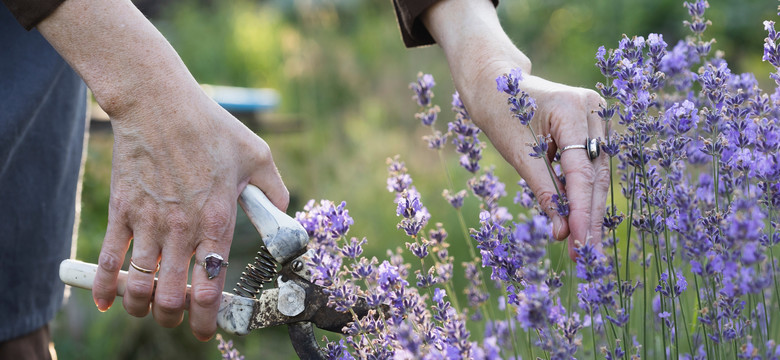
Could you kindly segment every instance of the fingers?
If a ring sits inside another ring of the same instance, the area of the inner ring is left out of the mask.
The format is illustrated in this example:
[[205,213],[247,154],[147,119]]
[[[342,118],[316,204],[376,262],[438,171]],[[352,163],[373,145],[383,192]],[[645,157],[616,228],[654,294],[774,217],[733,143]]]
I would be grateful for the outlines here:
[[[591,240],[597,242],[599,248],[604,235],[603,232],[603,218],[606,213],[606,202],[609,191],[610,183],[610,172],[608,158],[607,154],[601,151],[599,157],[593,161],[594,169],[594,181],[590,215],[591,223],[590,230]],[[589,133],[590,137],[603,141],[606,139],[604,121],[593,111],[588,115]]]
[[213,244],[205,245],[205,244],[196,249],[195,259],[195,263],[192,269],[192,284],[190,308],[189,323],[195,337],[201,341],[207,341],[215,334],[217,326],[216,319],[220,303],[225,280],[226,269],[224,265],[219,268],[216,277],[209,279],[209,275],[203,264],[209,254],[219,254],[227,263],[229,247],[214,247]]
[[[574,259],[576,255],[575,250],[578,242],[585,243],[593,236],[595,227],[593,218],[594,204],[594,190],[596,174],[596,168],[584,149],[575,148],[561,152],[561,168],[566,179],[566,195],[569,202],[569,214],[567,220],[570,232],[569,239],[569,255]],[[603,129],[600,124],[592,122],[591,109],[596,109],[600,99],[595,93],[591,94],[588,91],[587,95],[571,99],[569,104],[553,116],[561,117],[552,120],[551,129],[554,140],[560,149],[567,146],[584,144],[588,136],[600,135],[603,139]],[[600,224],[601,213],[597,215]]]
[[131,258],[131,264],[128,269],[128,274],[125,292],[123,299],[123,304],[127,312],[131,315],[138,317],[143,317],[148,314],[154,288],[154,279],[160,254],[160,248],[153,240],[153,233],[148,231],[136,231],[133,242],[133,248]]
[[[201,239],[195,250],[195,263],[192,269],[192,281],[191,298],[189,312],[189,322],[194,336],[203,342],[209,340],[216,332],[216,318],[219,307],[226,274],[226,265],[218,266],[228,262],[229,249],[232,242],[237,207],[235,198],[230,202],[214,202],[203,210],[199,227]],[[211,257],[208,271],[204,264],[209,256]],[[209,271],[215,276],[209,280]]]
[[557,209],[557,204],[554,200],[554,196],[558,194],[556,187],[562,192],[564,191],[564,186],[557,178],[551,179],[545,162],[541,159],[528,158],[524,165],[518,171],[535,195],[541,208],[546,213],[553,223],[553,236],[558,240],[564,240],[569,234],[570,229],[565,217],[561,216]]
[[[152,313],[157,323],[164,327],[170,328],[177,326],[182,322],[184,310],[186,302],[186,290],[188,278],[188,269],[192,250],[188,245],[186,248],[170,246],[166,246],[162,251],[160,270],[158,277],[158,285],[154,295],[154,301],[152,304]],[[177,239],[179,242],[185,239]]]
[[117,281],[117,277],[124,261],[125,255],[128,249],[132,233],[123,222],[116,220],[110,214],[105,238],[99,255],[98,266],[93,285],[93,300],[100,311],[106,311],[112,305],[116,295]]

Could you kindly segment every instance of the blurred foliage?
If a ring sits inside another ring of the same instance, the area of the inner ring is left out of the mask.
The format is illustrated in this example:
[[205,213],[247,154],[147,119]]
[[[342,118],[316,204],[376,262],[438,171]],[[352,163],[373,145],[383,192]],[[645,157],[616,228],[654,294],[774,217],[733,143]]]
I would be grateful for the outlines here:
[[[385,190],[386,158],[400,153],[433,216],[431,223],[442,222],[447,226],[456,259],[467,257],[455,211],[439,196],[447,181],[438,158],[419,138],[426,133],[412,116],[416,110],[407,87],[419,70],[435,75],[437,83],[435,102],[447,109],[453,88],[445,58],[436,46],[405,50],[401,41],[390,0],[272,0],[266,1],[186,0],[167,3],[153,21],[169,40],[200,83],[275,88],[283,95],[278,113],[303,117],[303,131],[281,134],[259,133],[271,146],[277,164],[293,197],[289,212],[300,211],[308,199],[346,200],[355,222],[350,235],[368,238],[367,253],[383,258],[386,250],[404,246],[405,237],[397,228],[393,196]],[[534,63],[533,73],[551,80],[590,88],[603,78],[593,65],[597,46],[616,47],[621,34],[646,36],[651,32],[661,33],[671,46],[688,33],[681,23],[687,16],[680,0],[606,0],[503,0],[498,10],[505,30]],[[175,329],[162,329],[149,317],[140,320],[127,315],[118,302],[108,313],[97,313],[88,292],[76,290],[53,326],[55,343],[61,359],[219,359],[215,341],[199,344],[189,332],[187,322]],[[706,34],[716,38],[734,72],[754,72],[767,89],[769,66],[762,63],[763,19],[776,18],[776,2],[765,0],[712,0],[707,16],[713,23]],[[84,184],[77,258],[96,263],[106,224],[112,140],[110,134],[95,133],[91,136]],[[262,330],[244,338],[230,337],[248,358],[295,358],[284,328]],[[258,236],[240,213],[230,260],[235,264],[247,263],[258,248]],[[489,146],[482,164],[494,164],[509,193],[504,205],[511,207],[517,176]],[[448,157],[447,164],[457,189],[465,188],[466,174],[458,168],[456,157]],[[477,200],[467,197],[464,209],[469,227],[476,227]],[[226,287],[231,288],[243,269],[231,265]],[[440,127],[453,116],[446,109],[440,116]],[[555,255],[554,263],[571,264]],[[463,274],[456,260],[456,274]],[[564,248],[556,243],[553,253]]]

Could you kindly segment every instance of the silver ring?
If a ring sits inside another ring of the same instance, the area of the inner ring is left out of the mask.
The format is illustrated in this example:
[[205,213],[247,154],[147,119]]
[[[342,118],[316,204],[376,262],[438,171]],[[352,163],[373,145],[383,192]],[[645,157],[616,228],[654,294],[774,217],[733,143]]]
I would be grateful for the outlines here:
[[160,270],[160,265],[158,262],[156,269],[152,270],[141,267],[134,263],[133,259],[131,257],[130,262],[130,266],[136,270],[140,272],[149,274],[154,273],[155,273]]
[[214,253],[208,253],[205,257],[203,262],[197,263],[202,266],[206,272],[208,279],[212,279],[218,276],[222,269],[223,268],[228,266],[229,262],[225,261],[221,255]]
[[588,138],[586,142],[587,150],[589,157],[591,161],[595,160],[600,154],[600,148],[598,139],[590,138]]
[[561,149],[561,153],[562,153],[567,150],[574,149],[586,149],[586,145],[578,144],[574,144],[576,145],[570,145],[566,146]]
[[578,144],[570,145],[566,146],[561,149],[561,155],[565,150],[576,149],[585,149],[591,161],[595,160],[600,154],[600,147],[597,139],[587,138],[585,144]]

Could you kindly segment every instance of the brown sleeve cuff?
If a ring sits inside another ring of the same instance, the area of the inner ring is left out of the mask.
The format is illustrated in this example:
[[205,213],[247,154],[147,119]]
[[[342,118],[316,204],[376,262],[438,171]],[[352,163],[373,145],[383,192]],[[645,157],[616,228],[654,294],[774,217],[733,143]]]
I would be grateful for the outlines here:
[[[393,0],[394,7],[401,33],[403,41],[406,47],[413,47],[433,44],[435,41],[426,28],[419,17],[428,7],[440,0]],[[491,0],[496,7],[499,0]]]
[[17,20],[25,29],[30,30],[36,26],[41,21],[47,17],[56,10],[59,5],[66,0],[2,0]]

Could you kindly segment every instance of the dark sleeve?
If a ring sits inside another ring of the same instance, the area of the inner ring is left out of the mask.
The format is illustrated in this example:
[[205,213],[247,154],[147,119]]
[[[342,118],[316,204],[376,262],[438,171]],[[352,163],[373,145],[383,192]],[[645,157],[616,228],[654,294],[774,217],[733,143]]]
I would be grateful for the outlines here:
[[2,0],[17,20],[25,29],[30,30],[36,26],[41,21],[47,17],[56,10],[56,9],[64,0]]
[[[435,43],[435,41],[419,18],[426,9],[439,0],[393,0],[393,4],[402,36],[403,41],[406,47],[414,47],[423,45],[427,45]],[[497,6],[499,0],[490,0]]]

